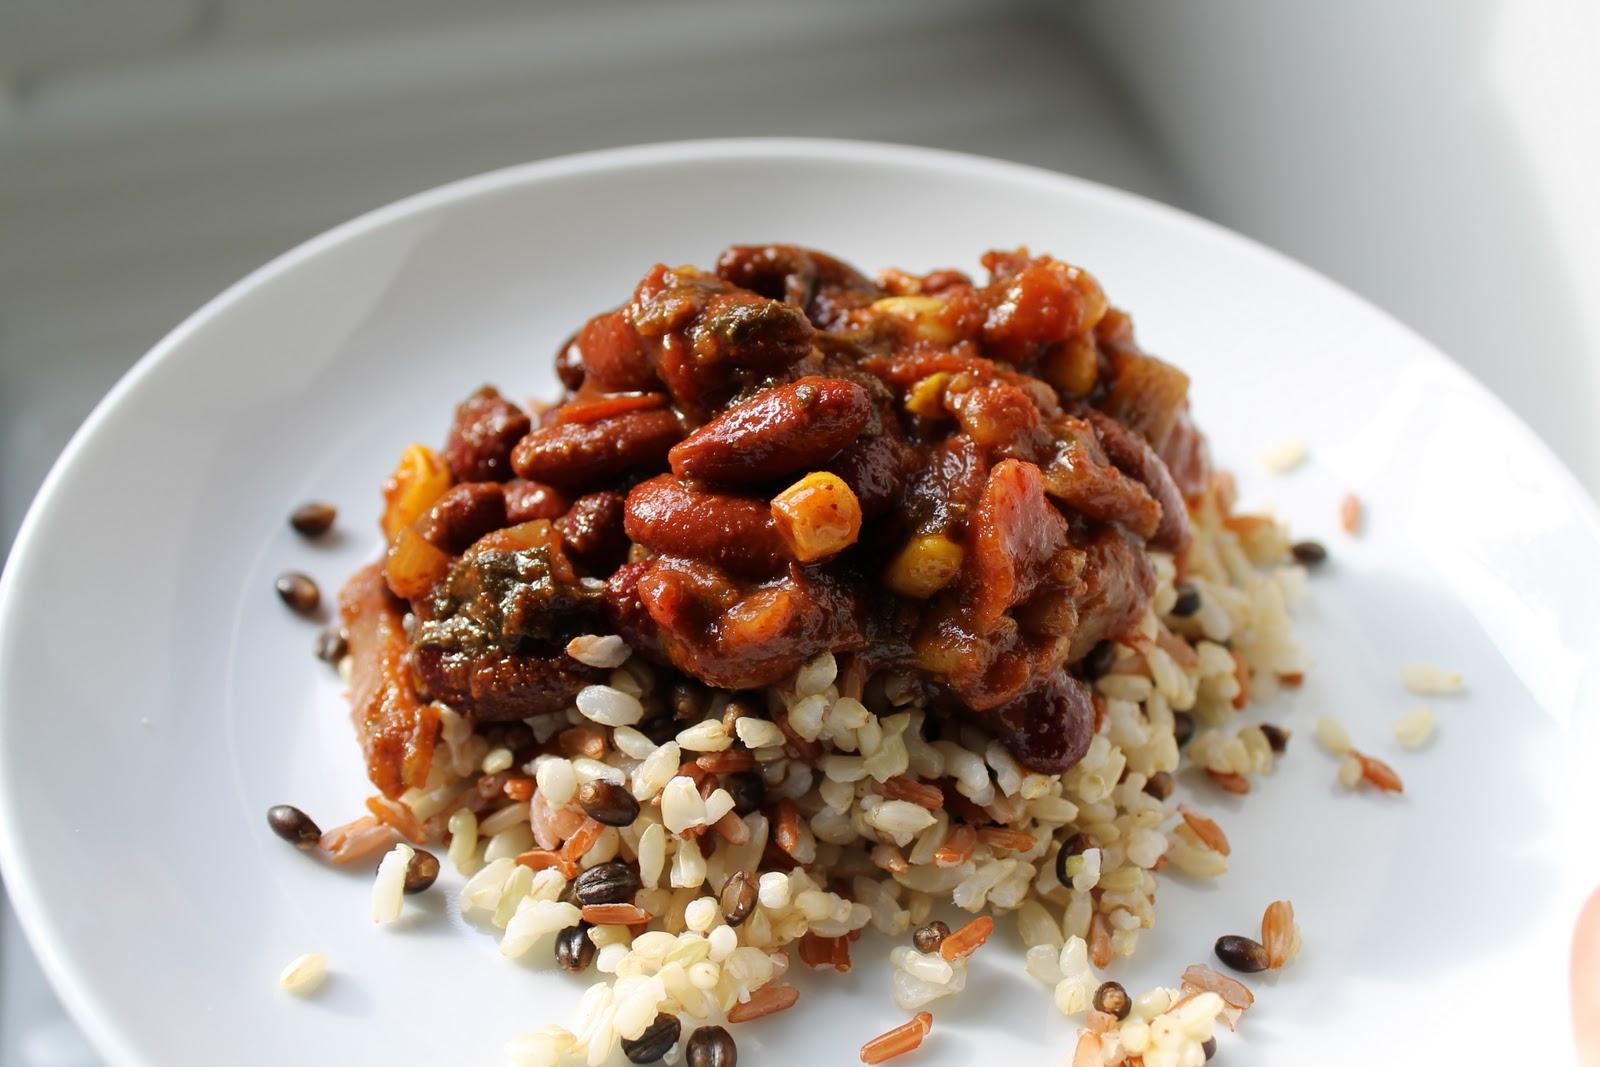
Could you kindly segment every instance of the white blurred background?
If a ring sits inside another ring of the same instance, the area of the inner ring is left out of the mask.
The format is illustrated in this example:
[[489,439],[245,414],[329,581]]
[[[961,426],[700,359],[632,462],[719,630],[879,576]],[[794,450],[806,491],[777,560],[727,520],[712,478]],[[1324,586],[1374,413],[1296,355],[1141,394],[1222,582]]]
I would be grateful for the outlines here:
[[[195,307],[255,266],[343,219],[440,182],[526,160],[627,143],[741,135],[818,135],[936,145],[1044,165],[1167,201],[1256,237],[1331,275],[1419,330],[1490,386],[1543,436],[1593,493],[1600,489],[1600,6],[1585,0],[1207,0],[875,0],[622,2],[617,0],[5,0],[0,5],[0,553],[6,548],[48,466],[91,407],[136,358]],[[0,928],[0,1064],[58,1067],[98,1062],[57,1007],[8,911]]]

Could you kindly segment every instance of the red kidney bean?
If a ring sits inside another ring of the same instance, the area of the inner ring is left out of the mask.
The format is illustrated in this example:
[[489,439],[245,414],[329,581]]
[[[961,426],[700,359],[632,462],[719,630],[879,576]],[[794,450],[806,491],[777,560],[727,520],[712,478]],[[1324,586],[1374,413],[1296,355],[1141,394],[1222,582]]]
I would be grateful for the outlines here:
[[581,328],[571,343],[584,367],[586,384],[605,392],[646,391],[659,383],[640,338],[623,309],[594,316]]
[[507,517],[504,491],[498,482],[470,482],[457,485],[446,491],[420,521],[417,529],[423,539],[450,555],[458,555],[479,538],[506,525]]
[[624,528],[625,497],[617,492],[605,491],[580,497],[566,514],[556,520],[555,525],[561,533],[568,554],[594,572],[607,574],[624,560],[629,547],[628,536]]
[[539,427],[523,437],[512,452],[512,464],[518,474],[527,479],[546,482],[561,487],[591,485],[613,479],[632,470],[664,464],[668,450],[684,435],[677,417],[670,409],[637,410],[587,423],[567,423]]
[[692,489],[672,475],[662,475],[635,486],[626,501],[625,530],[629,538],[659,554],[707,561],[739,574],[764,575],[776,572],[793,558],[773,522],[769,504],[763,499]]
[[545,484],[518,478],[506,483],[504,489],[507,524],[514,525],[541,519],[554,519],[566,513],[571,505],[561,492]]
[[872,405],[863,387],[844,379],[808,376],[761,392],[734,406],[699,428],[672,448],[668,457],[675,474],[721,484],[751,484],[814,468],[826,462],[859,435],[872,416]]
[[455,480],[463,482],[503,480],[511,476],[510,458],[513,447],[530,430],[531,422],[526,412],[501,396],[492,386],[484,386],[458,406],[445,445],[444,456]]

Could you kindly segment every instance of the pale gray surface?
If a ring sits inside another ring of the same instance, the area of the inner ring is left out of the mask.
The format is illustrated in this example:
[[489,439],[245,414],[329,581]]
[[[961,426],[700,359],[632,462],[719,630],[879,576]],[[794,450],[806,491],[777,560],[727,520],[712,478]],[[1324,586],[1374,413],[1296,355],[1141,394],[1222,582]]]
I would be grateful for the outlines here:
[[[98,44],[79,32],[99,5],[28,0],[0,18],[26,16],[41,46],[1,55],[16,90],[0,121],[0,544],[8,543],[37,485],[70,433],[127,366],[199,304],[260,263],[345,218],[443,181],[530,159],[635,142],[732,135],[823,135],[931,144],[1041,164],[1170,201],[1178,196],[1092,55],[1068,28],[1015,4],[983,7],[947,0],[833,1],[807,5],[701,0],[682,6],[642,5],[623,18],[618,3],[548,4],[536,15],[477,0],[439,19],[426,4],[312,0],[207,5],[147,0],[148,19],[110,13]],[[37,977],[13,919],[0,938],[0,1064],[61,1067],[93,1062]],[[0,42],[18,39],[0,21]]]

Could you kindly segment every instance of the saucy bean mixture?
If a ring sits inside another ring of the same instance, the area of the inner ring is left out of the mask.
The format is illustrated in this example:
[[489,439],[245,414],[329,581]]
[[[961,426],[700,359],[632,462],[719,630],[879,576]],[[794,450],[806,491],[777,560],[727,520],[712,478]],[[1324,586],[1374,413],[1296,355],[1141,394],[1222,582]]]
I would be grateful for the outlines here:
[[[1083,757],[1094,729],[1093,680],[1106,645],[1141,619],[1156,583],[1146,546],[1181,555],[1190,537],[1185,500],[1198,497],[1209,475],[1204,443],[1188,415],[1186,375],[1138,349],[1128,316],[1112,307],[1088,272],[1024,250],[985,254],[986,283],[949,269],[919,276],[892,270],[873,281],[834,257],[796,246],[733,246],[709,270],[656,265],[622,306],[589,319],[555,356],[565,394],[556,406],[529,412],[486,385],[459,405],[441,452],[413,444],[383,488],[387,557],[352,578],[340,599],[352,659],[354,704],[373,782],[390,797],[426,781],[442,701],[483,729],[562,711],[607,672],[567,656],[566,642],[582,634],[615,634],[678,680],[673,703],[694,706],[703,687],[750,691],[781,681],[818,652],[833,652],[858,686],[889,670],[915,681],[939,720],[979,720],[1030,770],[1059,773]],[[670,729],[682,706],[652,709]]]

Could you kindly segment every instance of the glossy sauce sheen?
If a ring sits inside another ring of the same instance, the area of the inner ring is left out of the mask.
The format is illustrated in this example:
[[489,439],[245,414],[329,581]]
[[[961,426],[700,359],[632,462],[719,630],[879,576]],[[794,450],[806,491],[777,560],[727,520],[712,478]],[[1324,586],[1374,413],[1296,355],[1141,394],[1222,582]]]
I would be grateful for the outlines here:
[[[586,322],[556,357],[566,397],[534,418],[485,386],[459,407],[444,450],[453,484],[413,528],[440,555],[428,595],[411,597],[410,679],[395,679],[394,622],[406,607],[359,576],[343,600],[358,674],[414,690],[384,696],[364,685],[364,737],[403,760],[407,729],[381,721],[388,705],[415,733],[419,703],[439,699],[480,724],[560,711],[599,673],[564,656],[563,643],[576,634],[614,632],[656,664],[711,686],[744,690],[779,682],[819,652],[860,657],[859,668],[909,671],[938,713],[980,720],[1030,769],[1056,773],[1080,759],[1093,732],[1093,699],[1078,665],[1100,642],[1124,635],[1142,618],[1155,584],[1148,547],[1182,554],[1189,540],[1186,504],[1210,476],[1203,441],[1188,414],[1186,375],[1137,349],[1128,317],[1108,305],[1095,279],[1072,265],[1020,251],[985,255],[986,285],[949,270],[918,277],[893,270],[873,281],[830,256],[791,246],[731,247],[712,271],[655,266],[624,305]],[[386,792],[414,776],[394,767],[380,781]],[[832,514],[807,516],[808,500],[829,500]]]

